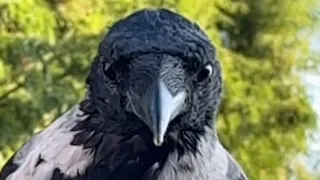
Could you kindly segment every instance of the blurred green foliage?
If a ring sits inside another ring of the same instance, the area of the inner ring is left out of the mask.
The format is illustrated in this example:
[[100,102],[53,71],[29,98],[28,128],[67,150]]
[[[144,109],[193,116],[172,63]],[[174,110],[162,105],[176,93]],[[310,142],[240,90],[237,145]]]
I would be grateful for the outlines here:
[[296,154],[306,150],[306,130],[315,127],[315,115],[312,110],[297,72],[314,67],[310,59],[311,52],[309,38],[316,24],[312,11],[318,0],[205,0],[199,1],[191,0],[47,0],[0,0],[0,142],[0,168],[16,149],[34,133],[46,126],[83,97],[85,90],[84,80],[99,42],[113,22],[136,10],[147,7],[164,7],[183,14],[203,27],[218,49],[219,58],[222,62],[225,82],[224,97],[218,121],[219,134],[223,142],[233,154],[247,172],[250,178],[255,180],[288,179],[293,173],[302,180],[313,179],[294,159]]

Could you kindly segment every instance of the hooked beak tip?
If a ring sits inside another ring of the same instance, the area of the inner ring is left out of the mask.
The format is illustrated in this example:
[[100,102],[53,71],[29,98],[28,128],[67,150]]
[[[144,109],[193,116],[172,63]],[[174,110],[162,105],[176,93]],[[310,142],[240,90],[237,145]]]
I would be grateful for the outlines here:
[[164,140],[163,136],[154,136],[153,141],[155,146],[159,147],[163,144]]

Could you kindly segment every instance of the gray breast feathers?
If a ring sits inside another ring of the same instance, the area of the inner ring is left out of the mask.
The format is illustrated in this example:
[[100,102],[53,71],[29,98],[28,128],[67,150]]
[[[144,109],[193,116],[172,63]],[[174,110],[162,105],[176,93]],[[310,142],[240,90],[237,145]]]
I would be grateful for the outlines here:
[[211,129],[207,128],[207,134],[200,140],[199,147],[199,153],[195,156],[192,154],[186,154],[178,159],[178,152],[174,152],[170,154],[166,163],[158,176],[157,180],[195,180],[247,180],[247,178],[240,166],[238,164],[220,143],[216,137]]
[[70,144],[76,132],[70,130],[77,122],[87,117],[84,116],[78,116],[84,114],[80,111],[78,106],[75,106],[58,119],[46,129],[36,135],[19,150],[13,159],[13,163],[18,165],[18,169],[17,169],[5,179],[8,180],[50,180],[55,169],[59,169],[63,173],[71,177],[84,173],[85,169],[92,163],[93,158],[91,153],[89,150],[85,150],[80,146],[72,146]]

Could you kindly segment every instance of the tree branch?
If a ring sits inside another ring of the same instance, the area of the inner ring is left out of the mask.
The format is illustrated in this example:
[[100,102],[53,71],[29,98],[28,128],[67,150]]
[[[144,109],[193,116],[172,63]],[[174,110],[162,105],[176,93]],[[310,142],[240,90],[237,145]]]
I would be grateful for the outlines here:
[[6,92],[0,96],[0,101],[4,100],[5,99],[11,94],[15,92],[21,88],[21,86],[22,88],[24,84],[22,83],[18,83],[15,85],[16,86]]

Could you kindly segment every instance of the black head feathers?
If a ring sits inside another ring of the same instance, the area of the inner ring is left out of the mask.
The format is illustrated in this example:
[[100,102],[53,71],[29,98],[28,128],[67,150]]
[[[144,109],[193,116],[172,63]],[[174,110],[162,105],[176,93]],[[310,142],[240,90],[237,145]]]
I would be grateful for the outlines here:
[[99,46],[99,53],[110,60],[115,61],[121,58],[132,58],[132,56],[151,53],[159,53],[182,57],[186,59],[189,58],[191,59],[196,58],[204,60],[205,59],[214,59],[215,55],[215,51],[208,38],[198,25],[177,14],[165,9],[145,10],[147,9],[138,11],[123,19],[115,23],[111,28]]
[[216,58],[215,49],[206,35],[198,26],[180,15],[164,9],[149,10],[145,9],[136,12],[115,23],[100,44],[99,49],[88,78],[89,92],[91,99],[101,111],[108,109],[111,114],[132,113],[142,120],[157,137],[159,141],[164,141],[164,135],[173,131],[179,134],[182,129],[188,131],[193,130],[202,132],[205,125],[213,126],[212,116],[217,112],[221,97],[222,83],[220,65]]

